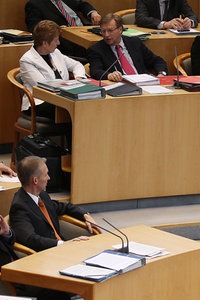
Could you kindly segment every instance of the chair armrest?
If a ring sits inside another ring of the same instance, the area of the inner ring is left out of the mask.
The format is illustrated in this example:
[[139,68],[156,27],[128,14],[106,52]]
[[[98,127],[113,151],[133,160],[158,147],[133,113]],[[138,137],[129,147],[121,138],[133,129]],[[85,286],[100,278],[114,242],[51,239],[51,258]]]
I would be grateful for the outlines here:
[[36,251],[34,251],[34,250],[23,245],[16,242],[15,242],[13,247],[15,251],[19,251],[20,252],[28,255],[36,253]]
[[[72,224],[78,226],[82,228],[87,229],[87,227],[84,221],[81,221],[73,217],[66,215],[61,215],[63,216],[59,216],[59,220],[61,220]],[[93,234],[95,235],[99,234],[98,230],[94,228],[93,229]]]

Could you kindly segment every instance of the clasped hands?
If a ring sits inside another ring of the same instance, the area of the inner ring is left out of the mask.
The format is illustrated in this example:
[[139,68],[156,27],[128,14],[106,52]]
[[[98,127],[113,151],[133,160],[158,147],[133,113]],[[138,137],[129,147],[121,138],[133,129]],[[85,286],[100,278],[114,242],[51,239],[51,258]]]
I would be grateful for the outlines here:
[[163,29],[167,29],[171,28],[177,30],[189,30],[191,27],[191,20],[187,17],[183,19],[181,18],[175,18],[169,21],[165,22],[163,26],[165,28]]

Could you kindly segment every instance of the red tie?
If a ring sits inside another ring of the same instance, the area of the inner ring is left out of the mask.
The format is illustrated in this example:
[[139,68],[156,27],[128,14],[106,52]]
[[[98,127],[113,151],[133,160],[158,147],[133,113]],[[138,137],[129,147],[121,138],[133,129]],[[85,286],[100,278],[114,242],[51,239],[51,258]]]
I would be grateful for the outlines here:
[[135,70],[134,69],[129,62],[121,50],[120,45],[116,45],[116,48],[115,46],[117,54],[122,67],[126,74],[129,75],[136,74]]
[[66,19],[69,25],[72,26],[76,26],[76,22],[74,18],[70,16],[70,15],[65,9],[63,5],[61,0],[57,0],[55,1],[58,8],[63,15]]
[[38,200],[38,205],[43,214],[51,226],[53,228],[54,232],[55,235],[58,240],[62,240],[61,239],[56,230],[53,224],[48,212],[44,203],[39,197]]

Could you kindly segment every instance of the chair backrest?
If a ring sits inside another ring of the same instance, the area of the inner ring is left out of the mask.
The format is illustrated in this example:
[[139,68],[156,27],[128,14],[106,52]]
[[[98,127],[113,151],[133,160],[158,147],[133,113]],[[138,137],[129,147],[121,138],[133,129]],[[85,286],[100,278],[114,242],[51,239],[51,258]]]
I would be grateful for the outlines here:
[[88,63],[84,65],[86,75],[89,77],[90,77],[90,64]]
[[121,10],[114,13],[115,14],[119,15],[122,19],[124,24],[126,25],[131,24],[135,24],[135,13],[136,9],[128,9],[124,10]]
[[[20,68],[18,67],[11,70],[7,73],[7,77],[10,82],[18,89],[20,97],[21,102],[22,102],[22,97],[25,93],[26,94],[31,106],[31,132],[35,132],[36,130],[36,117],[35,106],[35,102],[32,93],[23,85],[20,74]],[[20,104],[20,112],[21,110],[21,103]]]
[[185,53],[181,54],[174,58],[173,63],[176,69],[178,69],[178,70],[182,75],[187,76],[192,75],[191,60],[191,55],[188,51],[188,53]]

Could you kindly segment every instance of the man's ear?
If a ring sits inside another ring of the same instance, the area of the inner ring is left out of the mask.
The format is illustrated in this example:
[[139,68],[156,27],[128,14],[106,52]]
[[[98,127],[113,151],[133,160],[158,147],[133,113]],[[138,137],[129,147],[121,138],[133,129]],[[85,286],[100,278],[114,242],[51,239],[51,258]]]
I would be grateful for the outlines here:
[[120,27],[120,32],[122,33],[124,29],[123,27]]
[[38,179],[35,175],[32,179],[33,184],[36,185],[38,184]]

